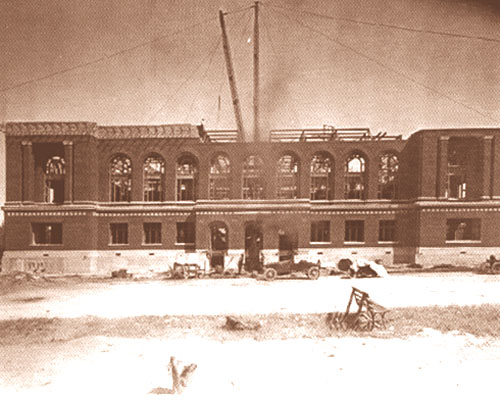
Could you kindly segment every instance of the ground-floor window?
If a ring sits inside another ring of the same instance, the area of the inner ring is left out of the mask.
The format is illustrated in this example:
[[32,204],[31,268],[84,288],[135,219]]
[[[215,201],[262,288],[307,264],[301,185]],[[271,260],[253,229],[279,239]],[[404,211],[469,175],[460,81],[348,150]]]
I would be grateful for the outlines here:
[[364,243],[364,220],[346,220],[345,223],[345,242],[357,242]]
[[160,244],[162,243],[161,234],[161,223],[144,223],[143,226],[144,231],[143,242],[145,244]]
[[181,244],[188,244],[195,245],[195,227],[194,223],[190,222],[178,222],[176,225],[177,228],[176,243]]
[[379,234],[378,241],[381,242],[395,242],[396,240],[396,231],[395,220],[382,220],[380,221],[379,222]]
[[33,244],[62,244],[62,223],[32,223],[32,240]]
[[447,219],[447,228],[446,241],[479,241],[481,238],[481,219],[474,219]]
[[330,243],[330,221],[315,221],[311,223],[311,234],[310,241],[311,243],[315,242],[322,243]]
[[126,223],[111,223],[110,226],[110,243],[113,244],[128,244],[128,224]]

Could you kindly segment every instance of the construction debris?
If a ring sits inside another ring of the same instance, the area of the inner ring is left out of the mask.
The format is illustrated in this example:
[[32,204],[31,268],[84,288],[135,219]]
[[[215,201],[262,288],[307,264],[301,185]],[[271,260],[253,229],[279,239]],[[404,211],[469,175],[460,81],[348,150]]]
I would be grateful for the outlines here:
[[168,369],[170,373],[172,380],[172,388],[159,387],[155,388],[150,391],[151,394],[180,394],[184,391],[188,384],[190,380],[192,375],[198,366],[194,363],[190,364],[184,364],[179,361],[175,359],[175,357],[171,356],[170,361],[168,365]]
[[172,389],[174,393],[182,393],[187,386],[190,380],[192,375],[198,366],[194,363],[185,365],[178,361],[172,356],[170,359],[169,370],[171,371],[172,381]]
[[226,323],[224,326],[225,329],[230,330],[257,330],[261,327],[261,323],[260,322],[248,321],[243,321],[242,319],[230,316],[226,316]]
[[126,269],[121,269],[116,271],[116,270],[111,273],[112,278],[132,278],[132,273],[128,273]]

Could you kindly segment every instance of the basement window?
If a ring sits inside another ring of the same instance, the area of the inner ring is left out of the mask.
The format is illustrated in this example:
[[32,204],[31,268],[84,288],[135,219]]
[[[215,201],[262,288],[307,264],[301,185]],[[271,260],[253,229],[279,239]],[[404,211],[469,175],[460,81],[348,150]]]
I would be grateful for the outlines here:
[[195,227],[194,223],[190,222],[178,222],[176,225],[177,230],[176,241],[177,244],[194,245],[195,243]]
[[161,244],[162,242],[161,231],[161,223],[145,223],[143,224],[144,234],[143,243],[146,244]]
[[364,220],[346,220],[345,223],[345,242],[356,243],[364,243]]
[[110,226],[110,243],[113,244],[128,244],[128,224],[126,223],[111,223]]
[[481,220],[478,218],[470,219],[447,219],[447,226],[446,241],[480,241],[481,237]]
[[395,242],[396,240],[396,229],[395,220],[382,220],[380,221],[379,222],[379,234],[378,241],[381,242]]
[[310,243],[330,243],[330,221],[315,221],[311,223],[311,234]]
[[37,245],[58,244],[62,244],[62,223],[32,223],[32,243]]

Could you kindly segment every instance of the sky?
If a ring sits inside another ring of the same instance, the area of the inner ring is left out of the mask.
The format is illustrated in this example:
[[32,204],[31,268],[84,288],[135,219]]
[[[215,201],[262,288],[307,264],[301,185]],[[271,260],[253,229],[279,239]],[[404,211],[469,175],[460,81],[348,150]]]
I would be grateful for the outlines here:
[[[500,126],[500,1],[477,0],[266,0],[260,8],[261,129],[319,127],[326,124],[341,128],[366,127],[375,133],[380,131],[406,136],[421,128],[480,127]],[[253,0],[0,0],[0,121],[93,121],[99,124],[137,124],[204,123],[207,129],[232,129],[236,127],[222,50],[218,10],[229,11],[226,20],[246,132],[252,131],[253,74],[252,69],[252,9],[240,10],[252,6]],[[442,31],[450,36],[415,31]],[[383,27],[378,24],[400,26],[406,30]]]

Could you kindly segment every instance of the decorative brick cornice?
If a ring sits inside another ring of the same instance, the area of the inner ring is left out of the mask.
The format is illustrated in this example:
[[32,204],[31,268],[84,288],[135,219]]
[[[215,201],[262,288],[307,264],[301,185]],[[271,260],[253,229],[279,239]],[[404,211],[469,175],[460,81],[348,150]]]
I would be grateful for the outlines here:
[[5,131],[7,136],[35,136],[40,135],[57,136],[62,135],[66,136],[75,135],[92,135],[97,124],[90,122],[27,122],[17,123],[9,122],[5,124]]
[[187,217],[192,214],[183,212],[93,212],[92,215],[98,217],[132,217],[130,216],[139,217],[163,217],[168,216]]
[[426,208],[422,209],[422,212],[430,213],[445,212],[458,212],[462,213],[467,212],[500,212],[500,208],[488,207],[466,208],[462,207],[458,208],[445,208],[442,207],[438,208]]
[[35,216],[36,217],[41,216],[45,217],[48,216],[52,217],[57,216],[57,217],[78,216],[86,216],[88,213],[81,211],[21,211],[17,212],[11,211],[7,211],[6,214],[10,217],[16,216],[19,217],[31,217]]
[[186,138],[199,139],[197,127],[189,124],[184,124],[182,125],[169,125],[147,126],[103,126],[98,128],[97,133],[97,138],[110,139],[122,139],[145,138]]
[[189,124],[167,125],[135,126],[99,126],[93,122],[9,122],[0,126],[0,130],[4,131],[7,136],[91,136],[102,139],[124,139],[147,138],[164,138],[199,139],[198,128],[194,125]]

